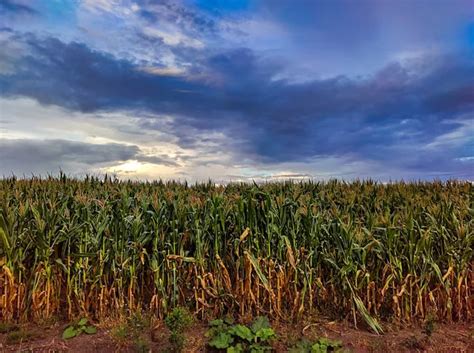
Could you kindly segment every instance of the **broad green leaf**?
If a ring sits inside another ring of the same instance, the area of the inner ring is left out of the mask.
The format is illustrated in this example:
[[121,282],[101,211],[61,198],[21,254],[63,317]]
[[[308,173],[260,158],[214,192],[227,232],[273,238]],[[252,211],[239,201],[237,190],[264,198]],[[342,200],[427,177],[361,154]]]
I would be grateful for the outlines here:
[[225,332],[220,332],[217,336],[212,339],[209,343],[210,346],[219,349],[225,349],[229,347],[233,342],[233,337],[229,334]]
[[255,333],[255,336],[259,338],[263,341],[267,340],[276,336],[274,330],[271,328],[262,328]]
[[72,326],[68,326],[64,331],[62,335],[62,338],[66,340],[66,339],[70,339],[74,337],[78,334],[78,331]]
[[312,345],[311,349],[311,353],[326,353],[327,351],[326,346],[323,346],[318,343],[316,343]]
[[225,322],[221,319],[215,319],[217,320],[213,320],[209,322],[209,325],[213,327],[218,326],[222,326],[224,323]]
[[251,327],[253,332],[255,333],[260,330],[265,328],[269,328],[271,327],[269,321],[267,317],[263,316],[258,316],[254,321]]
[[232,327],[228,332],[237,336],[250,342],[253,341],[254,337],[254,335],[251,330],[247,327],[239,324]]
[[239,353],[244,352],[244,349],[241,343],[238,343],[238,344],[234,346],[228,347],[226,352],[229,353]]
[[97,331],[96,327],[92,326],[86,326],[84,330],[85,333],[88,334],[95,334]]

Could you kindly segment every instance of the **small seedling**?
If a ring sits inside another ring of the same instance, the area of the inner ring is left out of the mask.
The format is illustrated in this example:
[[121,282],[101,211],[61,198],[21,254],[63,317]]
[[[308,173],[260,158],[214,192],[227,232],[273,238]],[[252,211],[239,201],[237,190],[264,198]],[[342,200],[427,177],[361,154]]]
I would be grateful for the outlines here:
[[86,318],[82,318],[76,323],[67,327],[64,331],[62,337],[62,338],[66,340],[78,336],[83,333],[90,334],[95,334],[97,331],[96,327],[92,326],[93,325],[88,325],[88,319]]

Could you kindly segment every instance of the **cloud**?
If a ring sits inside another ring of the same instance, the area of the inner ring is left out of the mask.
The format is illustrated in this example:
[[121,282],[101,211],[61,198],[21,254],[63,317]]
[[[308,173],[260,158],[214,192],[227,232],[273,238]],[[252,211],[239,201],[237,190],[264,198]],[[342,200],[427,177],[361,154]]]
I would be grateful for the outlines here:
[[197,48],[203,48],[204,44],[200,41],[194,38],[192,38],[176,30],[176,28],[163,29],[159,29],[151,27],[145,27],[142,33],[149,37],[158,38],[163,41],[164,44],[171,46],[181,46]]
[[150,25],[156,25],[156,23],[162,23],[164,22],[177,24],[180,28],[188,33],[200,36],[204,34],[217,34],[220,29],[219,24],[210,16],[204,13],[198,9],[184,6],[178,2],[174,1],[161,1],[159,2],[146,0],[144,1],[139,1],[135,4],[134,11]]
[[36,10],[20,1],[4,0],[0,1],[0,10],[11,13],[24,14],[32,15],[37,14]]
[[56,139],[45,140],[29,139],[1,139],[0,144],[0,157],[1,161],[0,174],[7,175],[12,173],[16,175],[28,174],[32,172],[40,174],[55,173],[62,169],[74,173],[82,174],[95,171],[101,167],[112,166],[129,160],[176,167],[177,163],[167,156],[149,156],[142,153],[138,146],[113,143],[103,144],[96,144]]
[[[253,49],[278,51],[278,55],[286,58],[288,62],[286,77],[297,77],[301,80],[313,78],[317,75],[327,77],[339,74],[370,74],[403,53],[424,52],[442,53],[458,49],[460,45],[459,37],[466,23],[473,20],[474,10],[470,0],[394,1],[364,0],[356,1],[347,0],[329,1],[300,0],[296,3],[283,0],[276,0],[269,2],[257,2],[248,16],[256,25],[242,28],[247,34],[249,44]],[[269,22],[282,31],[262,37],[261,29],[267,27]],[[285,33],[283,42],[281,32]]]
[[0,75],[2,94],[9,97],[22,96],[32,97],[41,103],[61,106],[79,112],[98,112],[128,109],[151,112],[156,117],[146,120],[143,126],[160,125],[158,116],[168,115],[173,117],[170,127],[182,148],[192,148],[207,142],[199,135],[220,136],[207,146],[217,152],[224,144],[227,150],[233,150],[235,160],[244,159],[264,164],[294,161],[304,162],[314,157],[341,157],[357,160],[391,163],[412,173],[421,170],[425,172],[471,173],[470,166],[455,160],[463,155],[463,146],[453,146],[441,152],[435,149],[427,152],[423,147],[458,129],[459,123],[448,122],[461,116],[468,120],[474,109],[474,64],[465,53],[420,58],[401,63],[391,63],[371,76],[359,77],[336,76],[331,78],[295,83],[276,78],[282,67],[280,62],[258,54],[247,48],[235,48],[200,56],[185,75],[175,76],[159,75],[141,70],[134,62],[118,58],[76,42],[66,43],[54,38],[42,38],[32,35],[15,34],[14,39],[26,47],[29,53],[14,61],[15,72]]
[[185,74],[185,70],[180,68],[174,67],[163,67],[149,66],[145,66],[143,67],[139,67],[138,70],[141,71],[151,74],[162,76],[180,76]]
[[151,164],[162,165],[172,167],[176,167],[180,165],[172,158],[166,155],[146,155],[142,153],[138,154],[134,157],[136,161],[149,163]]

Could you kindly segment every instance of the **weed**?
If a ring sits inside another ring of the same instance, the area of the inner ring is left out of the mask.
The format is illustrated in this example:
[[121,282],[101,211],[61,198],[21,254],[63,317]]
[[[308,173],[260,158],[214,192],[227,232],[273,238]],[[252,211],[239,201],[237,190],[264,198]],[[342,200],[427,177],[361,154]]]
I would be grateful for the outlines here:
[[189,327],[193,320],[193,318],[188,309],[183,307],[176,307],[165,319],[165,323],[170,331],[170,338],[169,340],[171,345],[172,351],[177,352],[181,352],[183,348],[185,343],[184,330]]
[[304,339],[299,342],[293,347],[289,351],[289,353],[330,353],[328,352],[339,353],[346,352],[342,346],[342,342],[338,340],[332,340],[328,338],[322,337],[315,341],[311,341]]
[[148,341],[144,338],[144,333],[150,325],[149,317],[143,315],[139,312],[135,312],[122,323],[115,327],[111,330],[110,334],[112,338],[118,345],[123,347],[128,346],[133,346],[137,352],[149,352],[149,346]]
[[127,324],[130,329],[138,332],[142,332],[150,326],[150,317],[148,316],[143,315],[141,312],[137,311],[137,312],[132,313],[128,319],[127,317]]
[[426,319],[424,324],[423,331],[428,337],[432,337],[431,336],[435,331],[437,327],[436,322],[435,316],[431,314],[429,314]]
[[269,342],[277,336],[269,323],[268,318],[260,316],[256,318],[250,327],[240,324],[234,324],[231,321],[218,319],[210,322],[210,328],[206,334],[206,336],[210,338],[209,346],[218,350],[225,350],[229,353],[248,352],[264,352],[272,350]]
[[129,331],[126,324],[120,324],[112,329],[110,333],[111,336],[114,341],[120,345],[125,345],[129,340]]
[[78,321],[78,322],[74,324],[69,326],[63,331],[62,338],[66,340],[78,336],[83,333],[90,334],[95,334],[97,331],[96,327],[92,326],[93,325],[88,325],[88,320],[87,318],[83,318]]

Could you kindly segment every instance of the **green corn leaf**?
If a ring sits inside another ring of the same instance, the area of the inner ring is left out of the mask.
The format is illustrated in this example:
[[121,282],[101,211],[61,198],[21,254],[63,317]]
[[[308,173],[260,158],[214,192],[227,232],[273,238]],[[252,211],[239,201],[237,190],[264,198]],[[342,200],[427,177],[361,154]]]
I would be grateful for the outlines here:
[[0,227],[0,240],[3,245],[3,248],[8,252],[10,249],[10,244],[6,234],[2,227]]
[[267,291],[270,291],[268,280],[264,274],[263,273],[255,257],[247,251],[246,251],[243,253],[247,256],[256,272],[260,280],[263,284]]

